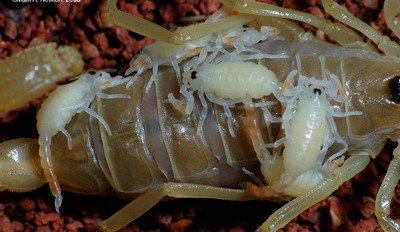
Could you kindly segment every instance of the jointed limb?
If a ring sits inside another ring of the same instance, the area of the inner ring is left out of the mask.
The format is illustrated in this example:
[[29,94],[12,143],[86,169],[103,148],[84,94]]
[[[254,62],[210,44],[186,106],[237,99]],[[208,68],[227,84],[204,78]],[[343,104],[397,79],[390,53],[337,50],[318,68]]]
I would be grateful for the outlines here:
[[384,17],[387,24],[390,29],[400,38],[400,19],[396,18],[396,17],[400,12],[400,1],[398,0],[386,0],[384,3]]
[[103,222],[103,231],[116,231],[142,215],[150,209],[163,198],[167,196],[178,198],[206,198],[226,200],[237,201],[246,201],[255,200],[256,198],[250,195],[244,189],[233,189],[221,188],[209,186],[183,183],[165,183],[159,187],[143,194],[131,202],[119,211]]
[[350,28],[344,25],[338,23],[334,23],[326,19],[320,18],[311,14],[301,12],[294,10],[272,5],[254,1],[255,0],[218,0],[223,4],[241,13],[262,16],[266,16],[278,18],[283,18],[297,21],[309,24],[322,31],[336,40],[340,45],[350,47],[348,46],[355,47],[364,48],[369,50],[374,49],[367,44],[363,43],[363,39],[356,32]]
[[[380,50],[382,50],[386,55],[395,56],[400,56],[400,47],[393,41],[388,37],[381,34],[373,28],[359,19],[335,2],[331,0],[322,0],[323,6],[326,12],[333,16],[334,18],[351,27],[359,31],[374,42]],[[392,25],[399,20],[395,21],[389,22],[389,25]],[[391,12],[394,14],[393,10],[397,9],[399,8],[395,8],[389,12],[389,16]],[[387,12],[384,17],[389,17]],[[399,31],[398,27],[396,31]]]
[[254,16],[242,14],[238,15],[228,16],[224,18],[209,22],[201,23],[184,27],[172,32],[150,21],[128,14],[117,9],[117,0],[107,0],[106,9],[104,16],[110,22],[125,28],[133,32],[161,41],[173,44],[180,45],[206,36],[238,25],[245,24],[254,19]]
[[390,213],[390,207],[392,198],[397,184],[400,178],[400,148],[399,146],[393,151],[394,157],[392,161],[391,161],[376,198],[375,205],[375,213],[377,217],[378,221],[382,228],[386,231],[400,231],[400,224],[398,221],[394,220],[389,217]]

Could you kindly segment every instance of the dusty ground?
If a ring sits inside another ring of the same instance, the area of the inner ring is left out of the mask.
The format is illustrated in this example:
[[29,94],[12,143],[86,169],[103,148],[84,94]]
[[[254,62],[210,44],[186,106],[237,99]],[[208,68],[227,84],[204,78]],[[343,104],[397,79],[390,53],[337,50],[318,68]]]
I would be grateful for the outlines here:
[[[100,1],[82,0],[78,3],[19,3],[8,1],[0,7],[0,57],[4,58],[32,44],[38,44],[49,41],[54,41],[60,44],[69,44],[80,50],[85,61],[85,69],[118,68],[124,67],[141,47],[152,41],[106,23],[96,13],[101,6]],[[46,186],[35,192],[18,194],[6,192],[0,193],[0,231],[77,231],[97,231],[99,222],[124,205],[124,201],[112,198],[88,197],[65,193],[60,216],[53,211],[53,200]],[[177,200],[161,203],[141,218],[130,225],[124,231],[253,231],[280,205],[265,202],[251,202],[245,203],[208,200]],[[390,144],[380,157],[369,165],[365,171],[339,188],[333,195],[300,215],[286,227],[284,231],[380,231],[373,213],[375,195],[391,158],[390,154],[394,145]],[[215,11],[219,4],[214,0],[188,0],[162,1],[138,0],[136,1],[119,1],[122,9],[150,20],[155,20],[160,24],[169,28],[174,28],[184,16],[207,15]],[[20,137],[36,137],[35,122],[35,113],[39,101],[35,101],[22,109],[2,115],[0,122],[0,141]],[[356,1],[346,0],[346,5],[352,13],[385,33],[390,34],[384,24],[381,10],[383,1],[371,1],[368,7],[364,6],[364,1]],[[285,0],[272,3],[308,12],[322,17],[327,15],[322,13],[319,1],[313,0],[301,1]],[[396,197],[392,213],[399,216],[399,201]],[[375,2],[378,9],[372,9]]]

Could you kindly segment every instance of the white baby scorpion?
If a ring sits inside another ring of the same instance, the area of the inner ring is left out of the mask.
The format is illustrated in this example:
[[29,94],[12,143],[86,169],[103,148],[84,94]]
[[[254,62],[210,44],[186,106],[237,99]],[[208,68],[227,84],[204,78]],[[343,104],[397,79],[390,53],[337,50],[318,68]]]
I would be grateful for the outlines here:
[[[187,99],[186,107],[183,113],[188,114],[192,112],[194,105],[194,99],[193,94],[196,90],[203,106],[198,131],[201,132],[201,128],[206,116],[207,109],[207,105],[203,95],[204,93],[210,101],[223,106],[228,119],[229,130],[231,135],[234,135],[231,121],[232,115],[229,107],[241,102],[244,103],[246,98],[260,99],[265,96],[269,96],[271,93],[277,98],[283,100],[281,92],[281,86],[274,72],[270,70],[263,65],[248,61],[227,61],[217,64],[211,64],[203,65],[189,72],[183,73],[183,83],[179,92]],[[179,110],[184,110],[180,101],[174,98],[173,94],[169,94],[169,101]],[[264,103],[268,105],[269,103]]]
[[[131,60],[130,67],[126,70],[125,75],[129,75],[136,72],[134,76],[130,76],[127,85],[128,89],[142,73],[147,70],[152,68],[153,74],[149,82],[146,86],[146,92],[148,92],[157,75],[159,66],[162,65],[171,65],[175,69],[179,82],[181,78],[179,65],[181,61],[189,57],[192,57],[200,54],[200,57],[205,57],[207,52],[210,49],[205,49],[209,44],[212,38],[212,33],[209,34],[201,35],[195,40],[178,45],[162,41],[156,41],[149,45],[138,51],[138,56]],[[216,23],[223,24],[230,20],[236,21],[239,25],[250,21],[250,18],[246,18],[234,16],[228,17],[229,14],[231,14],[231,10],[226,8],[221,8],[206,20],[207,23],[218,22]],[[229,23],[224,27],[233,27],[230,25],[238,25]]]
[[[253,141],[261,163],[261,170],[266,180],[271,185],[262,187],[262,191],[265,196],[271,196],[277,194],[284,194],[296,197],[301,195],[310,190],[325,178],[332,170],[343,162],[344,157],[340,157],[348,150],[348,144],[338,133],[333,117],[344,117],[362,114],[357,111],[343,112],[335,111],[329,102],[328,96],[332,99],[338,102],[343,102],[347,99],[343,96],[338,96],[338,92],[344,94],[343,89],[337,77],[331,73],[327,75],[328,80],[319,80],[299,75],[297,87],[292,85],[297,72],[295,69],[291,72],[283,85],[284,95],[291,97],[287,104],[287,107],[282,117],[282,128],[285,132],[285,137],[276,141],[273,145],[267,145],[267,147],[278,147],[284,144],[284,148],[282,156],[278,156],[279,154],[270,155],[268,151],[259,148],[263,146],[257,143],[263,140],[253,137]],[[343,148],[325,160],[328,149],[335,143],[340,144]]]
[[[157,41],[149,45],[138,51],[138,56],[130,61],[130,67],[126,70],[125,75],[130,75],[135,72],[134,76],[128,76],[129,80],[127,84],[128,89],[145,70],[152,69],[153,74],[146,86],[146,93],[148,92],[158,73],[159,66],[164,65],[170,65],[175,69],[179,82],[181,79],[181,74],[179,64],[184,60],[193,56],[193,59],[185,64],[184,69],[185,72],[199,65],[207,58],[208,61],[212,60],[222,51],[225,55],[218,58],[218,62],[230,58],[234,57],[240,53],[245,52],[251,52],[256,54],[249,54],[235,59],[264,58],[278,58],[282,55],[274,55],[264,54],[257,50],[250,47],[268,38],[282,39],[276,35],[279,34],[279,30],[275,28],[263,26],[258,30],[249,27],[244,24],[251,20],[251,17],[246,17],[230,16],[232,10],[224,7],[211,16],[204,22],[207,24],[225,24],[225,21],[232,21],[227,25],[225,30],[215,32],[211,32],[202,36],[195,40],[178,45],[161,41]],[[224,48],[235,47],[234,52],[230,53]],[[212,53],[208,58],[207,55],[210,51]],[[236,24],[231,23],[236,21]]]
[[107,72],[99,71],[90,71],[87,73],[80,75],[76,81],[70,84],[57,88],[42,105],[37,115],[37,128],[39,135],[39,153],[41,158],[41,162],[45,176],[48,181],[52,193],[55,198],[55,208],[58,213],[62,202],[61,190],[55,173],[53,169],[50,146],[51,146],[51,138],[60,131],[67,137],[68,143],[68,148],[72,148],[72,137],[64,127],[68,124],[74,115],[83,111],[98,119],[111,136],[111,131],[108,125],[101,116],[91,109],[89,107],[95,97],[105,98],[109,99],[114,98],[129,98],[129,96],[121,94],[114,94],[110,95],[100,92],[104,89],[118,85],[125,82],[121,76],[113,78]]

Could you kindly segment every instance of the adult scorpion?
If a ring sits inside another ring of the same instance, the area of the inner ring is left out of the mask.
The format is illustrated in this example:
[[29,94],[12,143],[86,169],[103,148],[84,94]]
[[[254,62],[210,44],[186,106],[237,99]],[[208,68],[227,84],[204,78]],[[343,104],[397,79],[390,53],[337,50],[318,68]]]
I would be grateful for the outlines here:
[[[249,189],[227,189],[245,180],[241,170],[242,166],[256,174],[259,159],[255,135],[263,134],[261,142],[274,143],[279,137],[279,125],[270,124],[267,118],[263,117],[260,125],[259,117],[263,113],[241,106],[233,108],[235,139],[227,133],[226,114],[218,105],[208,112],[207,119],[204,123],[203,136],[197,136],[196,131],[199,120],[197,104],[189,116],[175,110],[168,100],[168,93],[178,95],[179,83],[175,81],[176,70],[166,67],[160,67],[154,86],[146,95],[143,90],[154,73],[149,70],[142,73],[137,81],[128,90],[123,86],[109,88],[106,94],[129,94],[130,99],[110,99],[96,98],[91,107],[108,123],[112,133],[112,137],[94,120],[86,114],[77,114],[66,127],[72,138],[72,150],[68,152],[66,139],[59,133],[53,139],[53,163],[62,187],[67,190],[86,194],[106,194],[115,190],[120,196],[131,197],[144,193],[103,223],[104,229],[116,230],[138,217],[165,196],[211,198],[230,200],[257,200],[259,195]],[[351,15],[333,1],[322,0],[325,10],[344,24],[334,23],[307,14],[248,0],[220,0],[231,14],[213,22],[190,26],[172,33],[147,22],[124,13],[115,8],[116,1],[109,0],[107,19],[142,34],[165,42],[179,45],[240,23],[247,23],[253,26],[266,25],[278,28],[285,41],[266,41],[253,45],[257,50],[269,54],[285,52],[289,57],[277,60],[265,58],[258,61],[275,73],[279,81],[283,83],[294,68],[300,75],[321,80],[326,80],[327,73],[337,76],[341,86],[339,90],[348,100],[338,103],[330,102],[332,108],[347,112],[358,111],[363,114],[334,119],[338,135],[348,143],[345,161],[334,163],[319,183],[299,195],[276,212],[260,227],[259,231],[277,231],[302,211],[328,196],[344,182],[363,170],[371,159],[377,156],[388,139],[399,141],[397,120],[399,79],[400,70],[398,57],[400,53],[399,46]],[[18,167],[30,172],[29,176],[14,177],[7,189],[28,191],[42,185],[47,181],[32,151],[38,151],[36,141],[23,140],[24,146],[19,145],[22,141],[11,141],[2,145],[20,149],[20,160],[15,164],[13,159],[5,160],[9,167]],[[400,224],[389,217],[391,198],[400,176],[400,165],[399,148],[395,148],[393,159],[378,194],[376,204],[376,215],[381,226],[387,231],[399,231]],[[309,23],[334,38],[341,47],[324,42],[310,35],[287,19]],[[395,0],[385,0],[385,18],[390,28],[400,37],[396,9],[400,9],[400,2]],[[274,115],[281,116],[285,103],[281,102],[268,110]],[[376,46],[364,43],[352,28],[356,29],[374,42]],[[267,196],[269,200],[287,199],[282,193]],[[230,183],[221,183],[217,180],[228,174]],[[339,150],[333,146],[326,151],[327,157]],[[21,180],[21,186],[15,186],[16,178]],[[64,168],[67,164],[74,166],[74,170]],[[138,28],[134,25],[145,25],[149,27]],[[212,28],[213,32],[202,28]],[[25,153],[27,146],[30,150]]]

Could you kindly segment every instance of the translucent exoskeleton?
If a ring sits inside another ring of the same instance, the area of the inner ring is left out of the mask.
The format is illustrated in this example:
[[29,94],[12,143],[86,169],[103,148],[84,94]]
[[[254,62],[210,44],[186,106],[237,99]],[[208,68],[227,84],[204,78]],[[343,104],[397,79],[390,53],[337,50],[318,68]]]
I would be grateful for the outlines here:
[[[202,136],[196,134],[200,112],[197,102],[192,113],[187,115],[175,110],[167,97],[169,93],[178,94],[179,84],[175,80],[176,70],[163,66],[158,72],[154,87],[146,94],[144,89],[153,73],[149,71],[143,72],[140,78],[127,90],[124,85],[108,89],[108,94],[129,94],[131,99],[107,99],[97,98],[91,107],[110,125],[111,137],[95,118],[79,113],[66,127],[71,134],[74,160],[66,152],[67,142],[61,133],[54,136],[52,149],[54,164],[63,189],[78,192],[105,194],[115,190],[119,195],[129,197],[146,192],[104,222],[103,227],[107,230],[117,230],[141,215],[165,196],[186,198],[191,197],[233,200],[252,200],[260,197],[245,189],[240,189],[238,181],[245,181],[246,177],[241,171],[242,167],[256,174],[262,160],[258,151],[264,148],[266,157],[271,154],[270,150],[256,145],[258,139],[270,144],[275,143],[279,138],[280,125],[269,122],[261,110],[255,107],[246,111],[239,104],[232,109],[232,114],[239,125],[234,127],[236,138],[232,138],[227,131],[226,116],[221,106],[210,105]],[[266,200],[285,200],[296,197],[278,210],[260,227],[259,231],[275,231],[284,226],[298,214],[326,197],[345,181],[351,178],[365,168],[371,158],[376,158],[388,139],[399,141],[399,106],[398,102],[400,66],[398,56],[400,50],[397,44],[353,17],[331,0],[322,0],[325,10],[348,26],[317,18],[311,15],[249,0],[220,0],[224,5],[238,12],[235,18],[250,17],[256,19],[252,23],[278,28],[285,41],[264,41],[250,47],[271,55],[277,51],[286,53],[288,57],[280,60],[264,58],[260,59],[260,64],[265,66],[275,74],[282,84],[293,70],[308,78],[320,79],[328,73],[337,76],[347,101],[329,101],[329,107],[336,112],[361,112],[361,114],[334,118],[337,134],[347,145],[344,160],[334,160],[328,172],[324,172],[320,181],[310,189],[296,196],[281,191]],[[138,32],[165,42],[179,44],[211,34],[221,29],[217,21],[213,24],[204,23],[172,32],[166,31],[144,20],[135,18],[114,9],[115,1],[110,1],[111,14],[109,18]],[[376,214],[382,228],[387,231],[399,231],[400,224],[389,217],[391,197],[399,177],[400,156],[398,147],[394,152],[394,157],[377,197]],[[29,171],[34,170],[31,175],[4,176],[4,181],[15,180],[14,185],[7,185],[7,189],[27,191],[43,184],[46,180],[37,162],[21,162],[16,165],[14,159],[6,159],[10,164],[3,169],[17,165]],[[286,19],[298,20],[312,25],[332,36],[342,46],[337,46],[318,40]],[[397,15],[399,0],[386,0],[385,5],[385,17],[395,33],[399,34]],[[286,103],[269,95],[265,100],[274,100],[280,103],[268,107],[271,114],[280,118]],[[335,156],[343,147],[332,146],[326,149],[325,160]],[[282,177],[276,160],[271,159],[270,172],[277,177]],[[377,45],[366,44],[352,28],[358,30],[372,40]],[[16,179],[37,183],[24,188],[16,185],[27,183],[16,181]],[[11,145],[17,147],[19,142]]]

